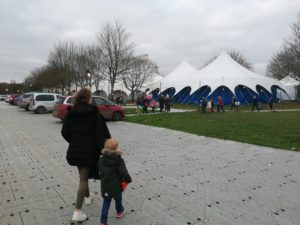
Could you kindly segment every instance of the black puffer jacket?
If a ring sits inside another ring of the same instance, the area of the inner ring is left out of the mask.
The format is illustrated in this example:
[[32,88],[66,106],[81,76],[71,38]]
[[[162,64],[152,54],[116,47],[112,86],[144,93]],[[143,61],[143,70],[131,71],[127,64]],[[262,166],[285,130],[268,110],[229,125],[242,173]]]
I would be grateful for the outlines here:
[[122,192],[121,184],[123,180],[127,183],[131,183],[133,181],[132,180],[129,174],[124,161],[119,154],[114,151],[106,149],[105,148],[102,152],[103,154],[100,158],[99,162],[98,163],[98,168],[100,173],[101,185],[101,192],[102,196],[114,197],[118,194]]
[[[66,157],[69,164],[73,166],[81,166],[91,168],[92,173],[96,171],[96,165],[100,155],[106,139],[111,137],[110,133],[107,127],[105,120],[96,107],[89,104],[79,104],[68,112],[63,123],[63,125],[61,133],[64,138],[69,144]],[[90,178],[98,178],[93,176],[92,176],[90,174]]]

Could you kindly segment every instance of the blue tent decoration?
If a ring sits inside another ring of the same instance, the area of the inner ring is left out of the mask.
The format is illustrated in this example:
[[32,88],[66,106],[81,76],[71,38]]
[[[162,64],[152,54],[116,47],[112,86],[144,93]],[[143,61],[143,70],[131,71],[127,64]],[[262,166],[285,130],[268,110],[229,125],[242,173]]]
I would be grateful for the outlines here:
[[238,100],[241,104],[252,104],[253,100],[253,96],[256,96],[257,99],[259,99],[259,95],[254,91],[250,88],[244,85],[239,85],[235,87],[235,93]]
[[160,88],[157,88],[153,90],[149,93],[151,94],[153,98],[157,100],[158,98],[158,94],[160,90],[158,89]]
[[204,86],[203,86],[197,89],[194,93],[187,97],[182,101],[182,103],[187,104],[199,104],[200,102],[200,98],[205,97],[207,97],[210,92],[211,92],[211,88],[207,85],[206,85]]
[[290,99],[289,96],[286,91],[277,85],[273,85],[272,84],[271,89],[273,96],[273,98],[277,101],[283,97],[281,96],[277,96],[278,92],[279,89],[280,93],[279,91],[280,95],[282,92]]
[[173,98],[173,102],[175,102],[182,103],[184,99],[188,97],[190,95],[191,91],[191,87],[190,86],[186,86],[188,87],[185,87],[178,92]]
[[217,103],[218,96],[221,96],[223,100],[223,102],[226,106],[226,104],[231,104],[232,98],[234,95],[234,94],[228,87],[221,85],[223,86],[220,86],[216,89],[209,95],[208,99],[213,99],[214,102]]
[[271,93],[266,89],[262,86],[260,85],[256,85],[256,89],[258,94],[259,94],[259,98],[258,98],[261,103],[267,103],[271,97],[273,97],[272,93]]
[[171,99],[173,97],[176,91],[177,90],[173,87],[169,87],[171,88],[168,88],[162,92],[158,94],[161,95],[165,95],[163,96],[169,95]]

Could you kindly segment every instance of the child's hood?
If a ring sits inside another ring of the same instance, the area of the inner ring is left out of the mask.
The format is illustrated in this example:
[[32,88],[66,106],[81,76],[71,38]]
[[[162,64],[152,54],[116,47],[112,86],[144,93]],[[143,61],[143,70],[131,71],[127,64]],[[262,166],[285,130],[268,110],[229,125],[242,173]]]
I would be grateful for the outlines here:
[[121,156],[123,154],[122,150],[118,149],[116,150],[112,150],[105,148],[103,149],[101,150],[103,151],[101,151],[103,155],[117,155]]
[[119,164],[121,160],[121,157],[122,151],[118,150],[117,151],[115,150],[103,149],[102,152],[103,156],[102,154],[102,161],[105,166],[114,166]]

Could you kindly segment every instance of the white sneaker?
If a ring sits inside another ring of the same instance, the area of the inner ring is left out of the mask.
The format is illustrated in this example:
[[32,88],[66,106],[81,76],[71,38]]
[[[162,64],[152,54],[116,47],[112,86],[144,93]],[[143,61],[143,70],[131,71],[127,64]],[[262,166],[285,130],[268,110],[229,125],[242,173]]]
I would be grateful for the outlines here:
[[90,205],[92,201],[92,199],[90,195],[89,197],[85,197],[84,200],[84,201],[86,205]]
[[78,210],[74,211],[72,218],[72,221],[85,221],[87,217],[86,214],[81,211],[76,211]]

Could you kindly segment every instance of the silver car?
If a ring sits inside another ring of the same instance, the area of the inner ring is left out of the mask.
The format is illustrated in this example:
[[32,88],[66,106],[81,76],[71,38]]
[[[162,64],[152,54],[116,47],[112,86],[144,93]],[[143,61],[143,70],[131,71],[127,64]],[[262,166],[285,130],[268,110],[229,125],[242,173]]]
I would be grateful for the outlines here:
[[53,93],[33,93],[33,94],[30,99],[29,110],[39,114],[47,112],[52,112],[55,104],[59,97],[62,97],[62,95]]

